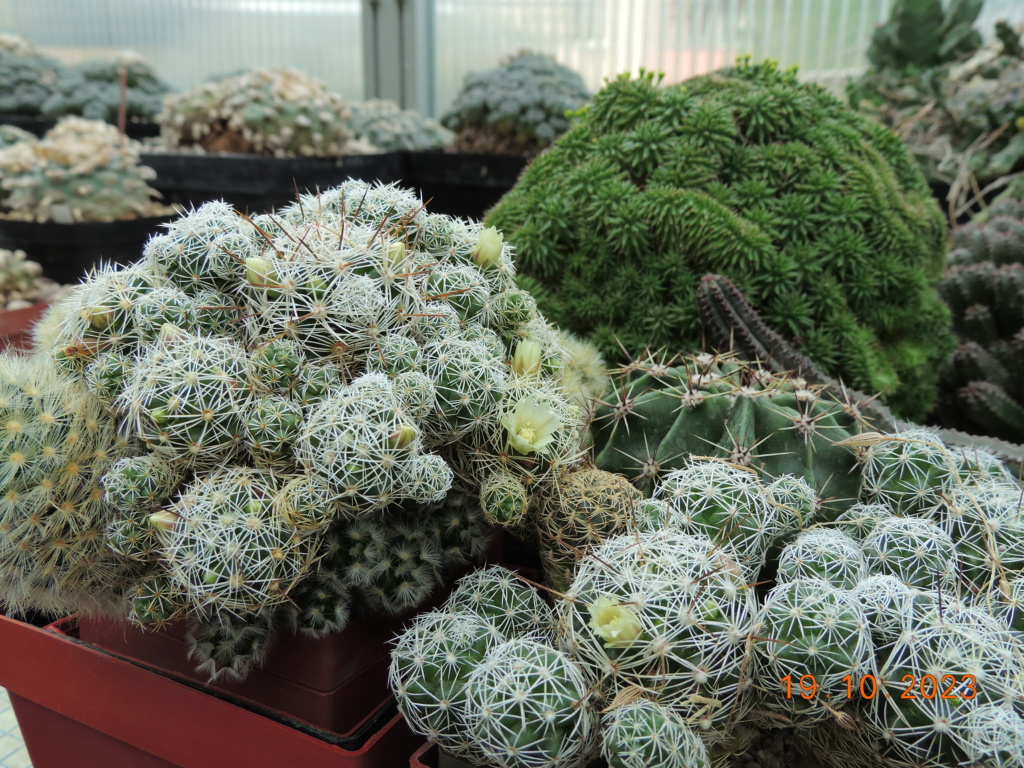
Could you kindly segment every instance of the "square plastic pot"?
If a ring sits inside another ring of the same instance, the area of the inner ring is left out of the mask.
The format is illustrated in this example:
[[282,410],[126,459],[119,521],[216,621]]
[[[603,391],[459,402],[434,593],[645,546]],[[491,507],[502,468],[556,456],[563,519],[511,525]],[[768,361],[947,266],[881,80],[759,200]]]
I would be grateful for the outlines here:
[[[111,768],[116,765],[134,768],[198,768],[308,766],[323,768],[389,768],[406,763],[422,739],[412,734],[390,701],[385,705],[364,698],[366,717],[347,733],[341,734],[310,727],[266,709],[250,709],[196,684],[191,684],[89,645],[52,627],[42,628],[0,616],[0,646],[5,650],[0,666],[0,686],[8,689],[34,768]],[[361,692],[356,685],[348,695],[360,699]]]
[[44,276],[61,283],[77,283],[95,265],[101,262],[132,263],[141,258],[143,246],[149,237],[162,231],[160,225],[172,220],[174,216],[160,216],[108,222],[84,222],[65,224],[50,222],[41,223],[0,218],[0,248],[25,251],[27,256],[41,265]]
[[195,207],[212,200],[224,200],[245,212],[256,213],[269,212],[295,201],[297,192],[325,190],[338,185],[349,177],[369,181],[393,182],[401,178],[403,161],[399,152],[368,155],[352,155],[335,158],[281,158],[227,153],[217,154],[165,153],[142,154],[140,163],[153,169],[158,175],[150,184],[162,193],[164,203]]
[[515,185],[530,159],[526,156],[493,154],[464,154],[439,151],[411,151],[406,153],[403,184],[418,190],[431,213],[479,219]]

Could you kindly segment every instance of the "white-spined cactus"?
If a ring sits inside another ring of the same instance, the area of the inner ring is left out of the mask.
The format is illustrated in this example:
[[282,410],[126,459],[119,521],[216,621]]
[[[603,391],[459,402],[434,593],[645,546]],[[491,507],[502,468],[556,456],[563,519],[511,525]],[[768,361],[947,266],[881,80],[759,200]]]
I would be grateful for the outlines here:
[[[562,352],[557,335],[515,283],[510,250],[497,233],[473,223],[430,214],[414,194],[393,186],[349,180],[333,190],[304,196],[278,213],[247,218],[222,202],[208,203],[173,222],[145,247],[142,261],[130,267],[100,267],[49,313],[35,333],[36,344],[65,376],[88,383],[108,406],[124,437],[139,441],[150,467],[120,468],[105,481],[112,498],[132,499],[105,527],[120,556],[151,568],[142,581],[125,588],[134,621],[162,623],[190,614],[215,627],[221,615],[250,615],[315,634],[343,625],[347,609],[401,614],[422,602],[453,570],[482,553],[490,532],[479,500],[482,485],[498,473],[513,480],[531,498],[580,456],[580,410],[556,383]],[[539,364],[524,367],[524,350],[532,350]]]

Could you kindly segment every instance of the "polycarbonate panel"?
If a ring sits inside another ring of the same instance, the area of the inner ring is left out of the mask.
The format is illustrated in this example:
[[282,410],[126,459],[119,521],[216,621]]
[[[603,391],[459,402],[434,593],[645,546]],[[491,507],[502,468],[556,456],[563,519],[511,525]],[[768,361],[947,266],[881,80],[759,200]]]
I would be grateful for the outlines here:
[[180,90],[210,77],[256,67],[293,66],[326,81],[335,91],[352,100],[363,98],[362,15],[360,0],[0,0],[0,31],[20,33],[67,63],[105,56],[127,48],[142,54],[165,80]]
[[[802,79],[813,79],[838,88],[866,65],[865,54],[874,26],[887,17],[892,0],[437,0],[437,106],[443,114],[458,92],[467,73],[492,68],[505,55],[525,48],[554,55],[557,59],[580,72],[591,88],[598,89],[605,79],[623,72],[636,73],[641,67],[666,73],[666,82],[676,82],[732,63],[737,56],[750,53],[755,59],[773,58],[785,66],[799,64]],[[988,0],[978,28],[989,34],[996,18],[1024,21],[1024,0]]]

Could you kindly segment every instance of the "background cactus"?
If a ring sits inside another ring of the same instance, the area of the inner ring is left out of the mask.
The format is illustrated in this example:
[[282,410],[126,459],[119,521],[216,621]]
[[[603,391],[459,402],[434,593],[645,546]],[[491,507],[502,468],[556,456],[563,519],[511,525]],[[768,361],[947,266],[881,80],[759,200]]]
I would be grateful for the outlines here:
[[951,308],[953,323],[960,345],[942,370],[940,395],[936,407],[936,415],[944,425],[977,434],[987,434],[1016,442],[1024,442],[1024,389],[1020,367],[1024,354],[1024,199],[1008,199],[994,204],[984,222],[972,222],[956,231],[954,248],[947,257],[948,268],[939,286],[940,295]]
[[565,113],[579,108],[590,99],[590,93],[582,79],[577,73],[545,55],[525,51],[507,57],[494,69],[468,75],[461,90],[441,119],[441,124],[458,134],[453,149],[463,152],[499,152],[533,154],[548,145],[570,127]]
[[18,35],[2,34],[0,38],[0,112],[31,116],[39,116],[44,103],[53,94],[66,69],[57,61],[41,54],[29,40]]
[[[152,120],[161,111],[163,96],[170,91],[170,87],[159,79],[149,65],[136,54],[127,51],[111,60],[100,60],[83,62],[62,72],[53,92],[42,105],[42,113],[49,117],[76,115],[92,120],[101,120],[116,125],[123,97],[127,119]],[[121,86],[122,70],[125,74],[127,87],[122,98]]]
[[157,215],[165,210],[152,200],[159,194],[146,183],[155,178],[155,171],[139,164],[139,145],[121,136],[115,127],[100,122],[71,117],[63,119],[42,138],[22,141],[0,150],[0,211],[13,218],[43,222],[52,220],[64,223],[75,221],[107,221]]
[[879,29],[868,52],[873,67],[847,87],[851,105],[892,127],[906,144],[926,179],[938,188],[948,187],[949,213],[955,219],[968,209],[976,191],[1021,168],[1024,161],[1024,132],[1021,128],[1024,57],[1020,29],[1014,29],[1004,21],[998,22],[989,42],[983,46],[980,35],[971,27],[983,4],[978,0],[951,2],[945,10],[937,0],[909,0],[895,4],[889,22]]
[[823,89],[797,82],[795,73],[742,61],[735,67],[662,89],[653,74],[610,82],[577,117],[573,128],[525,171],[518,184],[486,216],[516,247],[520,271],[543,284],[542,309],[569,331],[587,334],[609,359],[667,345],[673,351],[701,344],[697,292],[700,277],[711,268],[735,280],[768,322],[827,372],[860,389],[880,393],[904,417],[924,416],[935,396],[935,367],[953,345],[945,308],[930,289],[940,274],[946,225],[924,181],[893,134],[845,108]]
[[238,152],[279,156],[337,156],[347,152],[352,133],[348,126],[351,115],[350,106],[323,83],[295,69],[281,68],[255,70],[203,83],[185,92],[168,96],[158,117],[163,142],[170,149],[195,146],[214,152]]
[[110,512],[100,480],[112,462],[131,453],[130,445],[117,435],[116,426],[101,403],[79,383],[62,378],[44,358],[0,355],[0,406],[3,428],[0,432],[0,481],[4,490],[0,502],[0,599],[5,608],[18,613],[30,609],[62,614],[78,611],[95,614],[124,610],[120,586],[136,577],[137,569],[107,548],[103,531]]
[[456,137],[453,133],[436,121],[410,109],[403,109],[392,100],[372,99],[353,103],[350,127],[356,138],[385,151],[439,149],[451,144]]
[[[148,242],[140,263],[98,268],[51,310],[35,330],[36,346],[62,375],[91,385],[113,411],[106,418],[139,445],[142,456],[112,465],[102,484],[119,509],[104,522],[110,546],[144,574],[121,586],[135,622],[160,624],[190,616],[216,637],[238,634],[238,660],[222,649],[200,667],[213,674],[242,675],[255,659],[245,623],[281,627],[318,635],[341,628],[352,614],[407,614],[456,570],[483,554],[492,531],[479,502],[481,486],[497,472],[523,487],[527,506],[536,506],[553,479],[576,462],[580,453],[580,411],[555,383],[563,356],[556,333],[529,302],[509,308],[506,295],[529,296],[516,289],[510,251],[496,234],[475,223],[429,214],[415,195],[392,186],[350,180],[340,187],[302,199],[271,216],[246,217],[220,202],[209,203],[174,221]],[[524,365],[520,345],[536,354],[537,365]]]
[[0,249],[0,308],[11,310],[27,308],[37,301],[55,299],[61,292],[61,286],[42,276],[42,267],[37,263],[27,259],[24,251]]

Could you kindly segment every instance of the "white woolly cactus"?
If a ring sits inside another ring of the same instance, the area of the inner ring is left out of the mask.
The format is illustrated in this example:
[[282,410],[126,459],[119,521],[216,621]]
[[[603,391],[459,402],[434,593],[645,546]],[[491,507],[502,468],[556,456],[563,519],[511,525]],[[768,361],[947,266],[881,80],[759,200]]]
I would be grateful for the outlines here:
[[349,105],[320,81],[292,68],[259,69],[203,83],[183,93],[169,95],[157,120],[161,126],[163,141],[171,148],[197,145],[209,151],[238,152],[273,155],[332,156],[344,154],[353,135],[348,126],[351,115]]

